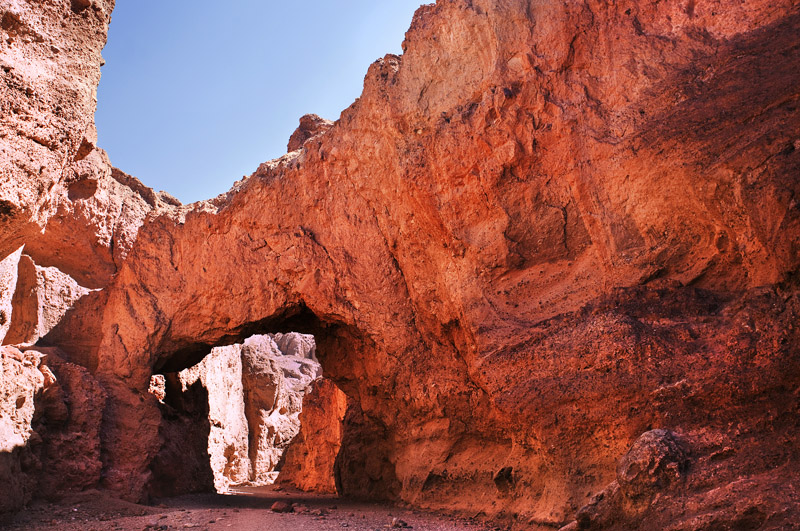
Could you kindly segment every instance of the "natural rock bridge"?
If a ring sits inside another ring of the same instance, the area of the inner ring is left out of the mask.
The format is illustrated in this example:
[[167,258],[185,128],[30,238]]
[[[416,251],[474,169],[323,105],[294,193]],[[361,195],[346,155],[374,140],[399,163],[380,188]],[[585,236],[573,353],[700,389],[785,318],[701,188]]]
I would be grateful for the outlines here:
[[[78,107],[63,125],[47,125],[67,140],[42,144],[7,108],[52,116],[52,109],[26,95],[24,67],[3,68],[3,258],[21,246],[38,266],[55,266],[83,287],[102,288],[81,298],[38,343],[59,347],[69,363],[84,366],[106,393],[102,427],[96,435],[102,460],[91,480],[130,500],[142,500],[154,486],[151,464],[163,445],[157,400],[147,392],[153,374],[178,372],[199,362],[212,348],[243,341],[253,334],[294,331],[313,334],[324,372],[347,396],[351,405],[339,454],[339,494],[403,500],[417,507],[480,512],[553,528],[575,520],[578,527],[705,529],[704,524],[776,526],[797,517],[798,270],[800,263],[800,12],[795,2],[527,2],[521,0],[443,0],[418,10],[402,54],[377,60],[366,75],[363,95],[333,125],[309,118],[294,138],[291,153],[264,164],[220,198],[183,207],[116,170],[77,125],[90,119],[100,51],[112,2],[97,0],[78,12],[49,3],[16,0],[4,8],[3,31],[49,31],[64,16],[69,30],[51,30],[53,40],[70,38],[92,43],[83,57],[68,56],[54,75],[62,85],[33,86],[53,103],[68,99],[67,59],[90,65]],[[36,39],[18,44],[28,64],[44,64]],[[44,169],[35,175],[26,159],[7,154],[36,150]],[[92,255],[68,252],[80,237]],[[3,43],[1,60],[16,58]]]

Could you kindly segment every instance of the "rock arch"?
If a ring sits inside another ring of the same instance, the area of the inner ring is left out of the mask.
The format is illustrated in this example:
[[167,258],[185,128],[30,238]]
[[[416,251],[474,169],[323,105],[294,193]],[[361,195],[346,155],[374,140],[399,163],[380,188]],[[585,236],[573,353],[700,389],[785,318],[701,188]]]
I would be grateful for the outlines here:
[[[799,12],[792,0],[694,3],[556,2],[442,0],[419,10],[406,37],[403,57],[387,56],[370,67],[362,96],[324,131],[296,136],[290,154],[264,165],[222,197],[185,207],[147,193],[136,199],[138,238],[126,256],[110,254],[110,237],[97,242],[105,273],[85,278],[104,290],[64,320],[66,330],[49,338],[93,371],[108,395],[102,430],[105,484],[123,496],[139,500],[147,491],[149,463],[159,450],[160,417],[146,389],[153,371],[186,367],[216,346],[268,327],[303,326],[318,335],[324,368],[370,420],[362,468],[341,464],[339,482],[357,494],[384,480],[383,491],[418,506],[481,511],[550,527],[617,521],[627,528],[745,524],[754,507],[777,527],[796,514],[798,344],[800,241],[800,124],[797,113]],[[615,463],[642,434],[669,432],[693,460],[677,482],[641,480],[662,490],[644,506],[619,494]],[[52,195],[4,194],[0,215],[14,224],[1,243],[10,253],[30,235],[31,247],[49,259],[47,239],[32,236],[55,211],[44,208],[59,192],[70,209],[68,184],[60,183]],[[96,152],[78,160],[67,147],[52,149],[14,134],[12,148],[47,154],[47,186],[66,157],[80,170],[95,164],[100,191],[114,173]],[[91,27],[105,27],[110,1],[92,3]],[[70,121],[70,145],[83,146],[78,119]],[[27,219],[23,203],[44,209],[40,219]],[[91,107],[90,89],[81,91],[79,115]],[[28,105],[23,88],[13,91],[14,103]],[[597,499],[579,509],[605,488],[613,504]],[[87,202],[86,193],[72,193],[75,203]],[[696,501],[697,515],[681,512]],[[764,497],[775,486],[781,495]]]

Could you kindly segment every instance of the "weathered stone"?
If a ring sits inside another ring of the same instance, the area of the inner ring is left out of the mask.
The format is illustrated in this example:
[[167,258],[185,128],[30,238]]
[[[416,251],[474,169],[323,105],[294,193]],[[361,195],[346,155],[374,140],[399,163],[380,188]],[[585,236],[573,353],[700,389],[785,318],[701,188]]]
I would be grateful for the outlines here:
[[96,88],[100,78],[101,57],[114,0],[98,0],[91,4],[91,15],[87,16],[90,0],[49,3],[33,0],[14,0],[1,8],[0,47],[0,114],[0,222],[0,256],[5,256],[22,245],[39,266],[58,268],[84,286],[95,289],[105,286],[116,271],[135,240],[139,227],[151,212],[177,211],[175,202],[156,194],[135,179],[112,167],[105,152],[96,148],[97,138],[94,122]]
[[282,501],[276,501],[271,505],[270,510],[274,512],[283,513],[289,513],[293,512],[293,506],[291,503]]
[[[285,450],[300,428],[299,414],[304,395],[312,381],[319,373],[319,364],[313,360],[314,341],[312,336],[291,333],[273,335],[253,336],[241,344],[215,348],[198,364],[179,373],[152,376],[148,392],[161,402],[160,408],[167,418],[161,429],[162,437],[176,437],[182,441],[168,442],[169,454],[162,452],[152,470],[156,474],[151,493],[159,495],[202,489],[209,470],[213,474],[215,490],[226,493],[230,485],[249,483],[258,485],[272,483]],[[182,485],[174,467],[168,466],[167,459],[182,448],[191,466],[185,470],[194,478]],[[178,435],[180,428],[194,422],[191,434]],[[273,337],[278,337],[281,346],[274,342]],[[328,478],[332,482],[332,469]]]
[[32,345],[56,326],[79,299],[91,291],[82,287],[69,276],[54,267],[38,267],[29,256],[24,255],[20,258],[17,285],[13,300],[14,311],[11,321],[11,326],[3,342],[5,344],[21,344]]
[[247,339],[242,347],[242,379],[244,390],[244,405],[249,428],[249,449],[251,469],[249,483],[256,485],[272,483],[277,475],[277,468],[287,447],[300,430],[300,414],[303,398],[310,385],[320,374],[319,363],[311,359],[314,349],[313,337],[296,334],[282,334],[277,336],[285,350],[280,348],[271,335],[255,336]]
[[218,492],[226,492],[231,484],[245,483],[249,479],[250,464],[248,453],[248,424],[245,415],[245,405],[243,397],[241,345],[214,348],[209,355],[199,364],[178,374],[178,379],[184,391],[199,382],[207,392],[209,409],[208,418],[210,429],[207,445],[211,469],[214,475],[214,486]]
[[100,434],[106,394],[99,384],[84,367],[64,361],[63,354],[54,349],[39,349],[43,357],[40,369],[45,375],[50,374],[51,378],[46,377],[40,405],[36,408],[43,417],[43,421],[38,429],[43,439],[41,458],[43,471],[39,484],[39,494],[44,497],[57,498],[67,493],[96,487],[100,484],[102,469]]
[[21,508],[35,496],[57,497],[69,492],[97,486],[101,478],[100,438],[99,434],[106,394],[84,368],[63,361],[54,349],[22,352],[12,347],[0,347],[0,364],[2,369],[0,381],[0,479],[4,486],[0,494],[0,513]]
[[687,460],[686,453],[672,432],[662,429],[648,431],[638,438],[631,448],[620,461],[617,467],[617,481],[624,496],[632,500],[650,499],[659,491],[664,489],[680,480],[686,469]]
[[301,490],[322,493],[335,493],[334,466],[342,441],[343,422],[347,407],[346,396],[328,379],[322,378],[315,381],[310,390],[303,398],[302,411],[299,416],[300,430],[287,449],[278,479],[279,483],[288,483]]
[[328,130],[333,126],[333,122],[324,119],[314,114],[309,114],[301,117],[299,127],[294,131],[289,140],[287,147],[287,151],[291,152],[300,149],[306,141]]
[[[0,218],[0,257],[21,247],[42,267],[55,266],[85,287],[105,289],[82,299],[57,327],[71,358],[90,366],[109,396],[102,426],[104,484],[120,496],[139,500],[152,484],[209,489],[213,478],[201,458],[209,434],[202,385],[174,395],[183,405],[169,409],[170,378],[164,405],[147,392],[153,374],[189,369],[215,346],[242,341],[255,331],[297,330],[314,334],[325,373],[349,398],[335,470],[338,490],[346,495],[400,499],[419,507],[512,516],[550,529],[570,521],[615,529],[786,528],[798,521],[798,343],[800,244],[800,160],[797,104],[800,16],[793,0],[678,2],[552,2],[444,0],[419,8],[399,56],[385,56],[368,70],[362,95],[329,130],[257,171],[214,200],[181,208],[115,178],[96,145],[90,117],[110,2],[97,1],[76,15],[67,3],[14,0],[3,13],[0,84]],[[673,426],[692,450],[691,465],[676,483],[625,474],[621,480],[643,496],[627,497],[615,477],[619,459],[651,426]],[[298,396],[250,386],[258,406],[245,416],[264,428],[249,449],[273,463],[265,442],[281,445],[267,425],[299,404]],[[255,355],[249,372],[302,382],[314,369],[301,359],[268,362]],[[609,485],[610,503],[576,511]],[[118,231],[126,237],[122,262],[110,245]],[[174,441],[185,439],[197,447],[190,463]],[[63,61],[50,59],[53,44],[63,51]],[[156,469],[172,474],[153,482]]]
[[22,251],[21,247],[9,255],[0,260],[0,343],[4,342],[4,339],[10,329],[13,310],[13,300],[17,284],[19,263]]
[[36,412],[34,403],[44,384],[44,376],[38,369],[40,359],[35,353],[23,353],[11,347],[0,347],[0,364],[2,368],[0,382],[0,481],[4,487],[0,491],[0,513],[19,509],[31,500],[35,492],[41,465],[32,447],[41,442],[32,426]]
[[[152,368],[190,366],[206,346],[241,340],[253,330],[297,330],[315,335],[324,371],[350,399],[337,472],[342,494],[402,499],[421,507],[518,515],[554,526],[574,519],[576,509],[614,480],[617,460],[650,425],[678,426],[688,439],[708,432],[751,458],[728,470],[769,486],[798,456],[788,449],[769,459],[760,456],[798,437],[794,426],[780,420],[797,414],[793,392],[800,386],[796,326],[800,231],[798,155],[791,147],[800,134],[794,103],[800,79],[796,41],[800,23],[794,3],[713,1],[690,8],[676,4],[478,2],[446,0],[420,8],[406,37],[403,57],[387,56],[370,67],[362,95],[326,133],[280,159],[266,163],[223,197],[195,206],[179,221],[163,216],[146,223],[108,291],[97,372],[119,382],[115,403],[132,406],[124,418],[150,415],[132,397],[148,388]],[[158,436],[140,429],[111,431],[107,437],[108,469],[128,472],[109,486],[130,497],[139,494],[127,477],[148,467]],[[682,502],[666,495],[648,514],[673,518]],[[685,499],[703,499],[700,469],[686,483]]]

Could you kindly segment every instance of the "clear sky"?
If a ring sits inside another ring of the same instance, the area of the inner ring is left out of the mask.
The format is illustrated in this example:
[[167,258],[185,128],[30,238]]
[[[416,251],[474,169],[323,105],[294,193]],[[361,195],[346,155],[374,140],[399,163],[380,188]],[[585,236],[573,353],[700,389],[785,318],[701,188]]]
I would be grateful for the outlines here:
[[427,2],[418,0],[231,0],[224,2],[205,0],[117,0],[104,57],[96,117],[100,147],[108,151],[111,163],[157,190],[165,190],[186,203],[213,197],[228,190],[234,181],[253,172],[260,163],[282,155],[301,115],[311,113],[333,120],[360,95],[368,65],[388,53],[401,53],[401,44],[416,8]]

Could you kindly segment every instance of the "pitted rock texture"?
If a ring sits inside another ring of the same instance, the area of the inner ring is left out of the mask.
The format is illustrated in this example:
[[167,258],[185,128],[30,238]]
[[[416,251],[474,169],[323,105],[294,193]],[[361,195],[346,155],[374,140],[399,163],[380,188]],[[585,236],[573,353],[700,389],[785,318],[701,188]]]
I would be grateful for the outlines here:
[[3,207],[3,221],[16,229],[10,234],[5,232],[0,243],[0,250],[6,251],[7,242],[30,228],[44,228],[51,210],[57,191],[72,174],[72,164],[80,161],[93,151],[96,140],[93,117],[96,103],[96,90],[100,76],[101,56],[111,12],[114,6],[114,0],[97,0],[89,9],[76,12],[67,1],[45,2],[30,0],[7,0],[0,8],[0,66],[3,82],[0,86],[2,109],[0,124],[0,197]]
[[[29,346],[35,342],[64,347],[57,356],[66,361],[40,367],[39,373],[49,372],[57,390],[44,389],[43,396],[64,396],[65,404],[42,402],[35,416],[46,424],[32,428],[34,437],[2,458],[11,460],[19,477],[5,478],[10,486],[1,508],[17,508],[28,501],[33,491],[44,497],[69,489],[96,486],[100,480],[100,426],[106,395],[91,375],[70,362],[75,362],[93,371],[97,359],[86,354],[99,343],[100,309],[106,299],[105,292],[94,292],[84,299],[89,290],[106,286],[125,258],[148,215],[175,214],[181,209],[173,197],[147,189],[138,180],[112,168],[104,151],[97,148],[94,121],[97,85],[113,0],[67,1],[8,0],[0,5],[0,265],[0,341]],[[36,388],[37,371],[33,371],[30,382],[22,387]]]
[[0,347],[0,364],[2,364],[2,380],[0,380],[0,477],[3,487],[0,497],[0,513],[20,509],[31,500],[36,490],[38,461],[32,449],[33,443],[39,442],[32,427],[34,416],[36,410],[34,402],[44,384],[44,377],[38,369],[39,358],[33,354],[23,353],[11,347]]
[[298,127],[290,137],[287,147],[287,151],[290,152],[301,149],[305,142],[329,129],[333,126],[333,122],[322,118],[314,114],[309,114],[300,118],[300,123]]
[[[146,218],[130,251],[101,295],[85,297],[58,328],[71,357],[91,368],[109,396],[102,426],[104,486],[131,500],[145,497],[153,470],[169,470],[178,488],[192,471],[168,467],[182,456],[166,443],[196,426],[177,422],[170,434],[155,397],[147,393],[152,374],[185,370],[219,347],[264,331],[295,330],[314,334],[324,372],[349,398],[335,470],[337,489],[346,495],[400,499],[420,507],[477,512],[536,528],[577,525],[578,511],[615,481],[618,461],[642,434],[662,429],[677,434],[691,451],[691,467],[634,512],[620,502],[594,521],[618,529],[782,528],[798,520],[798,391],[800,384],[798,267],[800,263],[800,114],[800,7],[792,0],[677,2],[530,2],[523,0],[441,0],[418,10],[399,56],[387,56],[371,65],[361,97],[327,130],[278,160],[267,162],[223,197]],[[49,213],[35,178],[4,191],[4,220],[41,219],[27,210]],[[46,148],[23,134],[5,144],[20,161],[31,148],[47,162],[67,148]],[[42,267],[55,252],[33,253],[27,231],[12,229],[4,234],[5,257],[25,243],[27,253]],[[73,265],[58,267],[88,289],[109,279]],[[26,65],[45,48],[22,38],[15,64]],[[55,7],[29,4],[28,20],[52,20]],[[5,69],[10,101],[30,106]],[[13,135],[29,126],[13,118],[2,124]],[[79,185],[72,196],[80,202],[92,185]],[[89,48],[99,60],[98,38]],[[265,392],[265,405],[279,400]]]
[[[134,247],[108,292],[97,373],[118,384],[117,403],[130,404],[129,389],[146,389],[152,370],[191,364],[212,346],[241,337],[255,327],[289,328],[314,333],[325,372],[352,399],[336,474],[343,494],[395,497],[420,506],[485,513],[551,527],[561,526],[614,478],[617,461],[639,435],[657,426],[740,449],[747,466],[724,460],[715,481],[692,483],[683,500],[703,500],[709,490],[745,478],[764,490],[797,460],[794,390],[800,386],[795,319],[800,212],[797,208],[800,124],[797,113],[800,14],[794,2],[618,3],[540,3],[448,0],[420,8],[406,37],[403,57],[388,56],[370,67],[362,96],[329,131],[279,160],[268,162],[226,196],[187,213],[181,225],[164,216],[144,225]],[[126,472],[106,485],[131,498],[140,495],[156,434],[113,426],[106,439],[109,469]],[[125,416],[150,415],[138,403]],[[797,498],[786,495],[785,506],[797,512]],[[666,515],[673,505],[653,508]]]
[[278,477],[279,483],[287,483],[303,491],[330,494],[336,493],[334,475],[335,461],[341,447],[343,432],[343,422],[347,408],[346,395],[337,388],[333,382],[325,378],[321,378],[313,382],[311,389],[303,398],[302,411],[299,416],[300,430],[286,451],[284,462]]
[[53,498],[99,484],[102,469],[99,433],[106,395],[85,368],[63,361],[55,349],[32,350],[23,352],[11,347],[0,347],[0,359],[3,377],[0,382],[0,478],[4,486],[0,496],[0,513],[21,508],[35,496]]
[[63,360],[64,353],[52,348],[39,348],[43,356],[41,370],[45,376],[45,383],[41,399],[42,405],[36,408],[42,416],[36,428],[42,438],[41,458],[42,469],[37,495],[48,498],[58,498],[66,493],[94,487],[100,482],[102,467],[100,432],[107,394],[99,384],[85,368]]
[[94,120],[97,87],[100,77],[101,57],[114,0],[70,1],[7,0],[0,8],[0,220],[0,257],[5,257],[22,245],[38,265],[45,267],[56,267],[87,288],[104,287],[116,271],[135,240],[139,227],[150,213],[174,212],[179,204],[175,199],[161,193],[156,194],[135,179],[112,167],[104,151],[98,148]]
[[304,396],[312,382],[321,375],[320,365],[314,356],[315,342],[312,336],[294,333],[254,336],[247,339],[241,348],[242,380],[244,391],[244,406],[249,428],[249,452],[251,468],[248,482],[257,485],[273,483],[285,451],[300,430],[300,415]]

